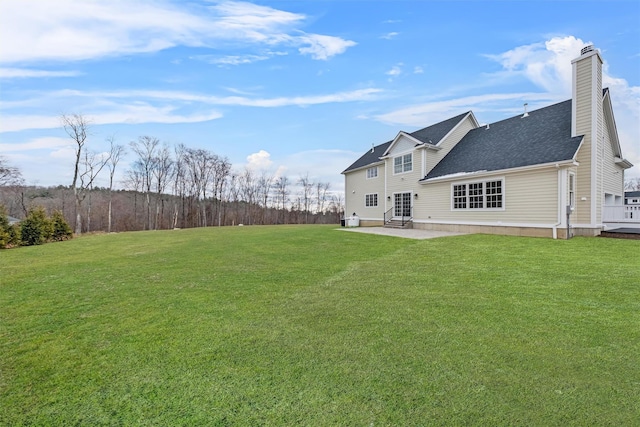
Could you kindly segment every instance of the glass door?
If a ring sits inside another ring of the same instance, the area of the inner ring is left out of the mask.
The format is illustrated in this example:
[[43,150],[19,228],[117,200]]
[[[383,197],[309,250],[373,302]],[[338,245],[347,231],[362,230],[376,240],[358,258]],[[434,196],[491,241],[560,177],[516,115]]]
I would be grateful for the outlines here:
[[394,216],[399,217],[411,217],[411,192],[406,192],[404,193],[394,193]]

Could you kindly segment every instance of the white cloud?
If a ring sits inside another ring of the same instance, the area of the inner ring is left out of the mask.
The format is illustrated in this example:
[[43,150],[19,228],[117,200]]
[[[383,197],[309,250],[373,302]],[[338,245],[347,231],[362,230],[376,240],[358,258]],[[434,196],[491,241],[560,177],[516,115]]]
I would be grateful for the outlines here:
[[19,131],[29,129],[40,129],[57,128],[61,126],[60,120],[59,116],[35,115],[11,115],[3,114],[0,121],[0,133]]
[[190,57],[193,59],[200,60],[212,64],[222,66],[237,65],[241,65],[248,64],[269,59],[271,56],[263,55],[232,55],[224,56],[202,55]]
[[35,138],[22,143],[0,143],[0,152],[14,152],[38,150],[47,150],[56,149],[62,147],[68,147],[71,143],[68,138],[50,137],[43,137],[39,138]]
[[389,32],[389,33],[382,35],[380,38],[389,40],[394,38],[400,34],[396,32]]
[[313,59],[326,60],[331,57],[345,52],[347,48],[357,45],[352,41],[342,39],[337,37],[314,34],[307,34],[298,38],[301,43],[309,46],[299,48],[299,52],[303,54],[309,54]]
[[579,55],[580,49],[592,42],[585,42],[572,36],[566,37],[555,37],[543,43],[536,43],[517,47],[501,54],[485,56],[500,63],[503,68],[503,74],[520,75],[549,92],[571,96],[572,72],[571,61]]
[[272,158],[271,154],[263,150],[248,156],[246,165],[235,165],[236,169],[248,168],[255,171],[263,171],[270,174],[276,179],[285,175],[289,180],[291,194],[294,198],[298,191],[297,182],[300,177],[308,175],[310,180],[315,183],[330,183],[329,193],[344,192],[344,177],[338,173],[347,168],[361,153],[343,150],[329,150],[317,149],[289,154],[279,158]]
[[[566,99],[571,98],[572,72],[572,60],[579,56],[580,51],[583,47],[593,44],[572,36],[565,37],[555,37],[543,43],[536,43],[518,47],[502,54],[487,56],[498,61],[504,67],[503,74],[523,76],[550,94],[559,95]],[[624,156],[636,166],[626,173],[631,176],[640,176],[640,108],[640,86],[630,86],[625,79],[613,77],[610,72],[610,66],[603,54],[603,87],[609,87],[620,141]]]
[[164,123],[168,124],[175,123],[195,123],[213,120],[221,118],[223,114],[213,111],[213,112],[181,114],[176,112],[176,108],[172,106],[165,106],[159,107],[143,103],[136,104],[122,104],[115,106],[112,110],[91,115],[92,119],[95,124],[113,124],[122,123],[129,124],[152,123]]
[[286,172],[287,176],[294,180],[308,173],[310,179],[314,182],[330,183],[331,192],[344,191],[344,177],[336,172],[340,172],[347,168],[350,164],[362,154],[351,151],[341,150],[333,150],[312,150],[295,153],[287,156],[281,160],[282,164],[287,166]]
[[[544,42],[520,46],[503,53],[485,56],[501,64],[504,70],[488,76],[483,85],[489,80],[499,91],[501,82],[511,78],[523,78],[533,83],[541,89],[539,93],[533,92],[508,94],[500,93],[488,93],[480,95],[438,100],[432,102],[411,105],[386,113],[373,116],[378,120],[389,124],[422,127],[451,117],[471,109],[480,121],[489,118],[488,122],[503,119],[520,113],[524,102],[528,102],[530,110],[539,108],[571,98],[572,72],[572,60],[578,57],[582,48],[592,43],[583,41],[573,36],[551,38]],[[624,157],[637,166],[627,171],[627,176],[640,176],[640,95],[640,86],[630,86],[627,80],[611,76],[606,58],[603,67],[603,86],[609,87],[619,136]]]
[[402,73],[401,66],[404,64],[400,63],[396,65],[395,65],[388,71],[384,74],[394,77],[396,77]]
[[223,1],[207,7],[198,6],[191,3],[143,0],[134,2],[107,0],[92,2],[76,0],[59,0],[55,2],[32,0],[2,0],[0,4],[0,40],[12,40],[0,44],[0,58],[3,63],[33,63],[45,60],[59,61],[63,62],[139,53],[154,52],[176,46],[202,47],[220,49],[232,46],[263,46],[303,47],[299,49],[302,54],[310,54],[312,58],[324,60],[343,52],[355,42],[328,35],[302,33],[299,29],[306,19],[305,15],[283,11],[246,2]]
[[271,157],[270,153],[264,150],[260,150],[259,152],[250,154],[247,158],[247,168],[254,170],[267,170],[272,166],[273,162],[270,157]]
[[424,69],[423,68],[419,66],[415,66],[413,72],[415,74],[422,74],[424,73]]
[[53,71],[41,70],[18,68],[0,68],[0,78],[38,78],[61,77],[73,77],[81,75],[81,73],[77,71]]
[[[332,103],[341,103],[368,100],[382,91],[374,88],[369,88],[328,94],[291,97],[263,98],[251,98],[244,96],[227,96],[223,97],[176,91],[141,90],[101,91],[88,91],[64,90],[49,93],[38,99],[20,101],[23,106],[37,106],[47,111],[58,111],[61,105],[74,105],[77,111],[82,111],[84,115],[92,117],[96,124],[139,123],[190,123],[207,121],[220,118],[223,114],[211,110],[212,105],[259,107],[266,108],[289,106],[305,106]],[[59,115],[42,115],[26,114],[1,114],[0,132],[53,128],[60,127]]]
[[[90,112],[84,115],[90,118],[92,123],[98,125],[123,123],[124,124],[157,123],[194,123],[218,119],[223,116],[217,112],[211,112],[183,114],[177,113],[175,108],[170,106],[158,107],[143,103],[136,104],[112,104],[106,108],[102,107],[99,111]],[[31,129],[52,129],[61,127],[60,115],[9,115],[3,114],[0,123],[0,133],[7,132],[13,132]]]
[[[550,99],[546,94],[530,93],[515,93],[513,94],[492,94],[473,96],[437,101],[421,104],[416,104],[383,114],[376,115],[375,119],[388,124],[422,127],[438,122],[465,112],[471,110],[477,115],[485,111],[494,111],[498,108],[503,108],[505,103],[522,106],[522,102],[529,102],[531,107],[533,101],[546,101]],[[516,100],[522,101],[516,104]]]

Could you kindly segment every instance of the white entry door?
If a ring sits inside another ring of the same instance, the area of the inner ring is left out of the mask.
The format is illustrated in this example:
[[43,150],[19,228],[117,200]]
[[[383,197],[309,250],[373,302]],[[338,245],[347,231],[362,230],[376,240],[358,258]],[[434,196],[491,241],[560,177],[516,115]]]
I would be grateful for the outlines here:
[[394,217],[411,217],[411,192],[405,192],[403,193],[394,193]]

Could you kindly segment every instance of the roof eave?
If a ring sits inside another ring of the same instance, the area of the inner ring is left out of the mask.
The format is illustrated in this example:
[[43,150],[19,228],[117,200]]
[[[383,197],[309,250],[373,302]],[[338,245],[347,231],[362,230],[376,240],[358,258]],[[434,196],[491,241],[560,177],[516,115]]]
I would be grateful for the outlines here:
[[423,142],[417,139],[408,133],[404,131],[400,131],[393,140],[389,146],[385,151],[381,157],[382,158],[387,157],[390,152],[396,144],[400,138],[401,137],[403,136],[413,141],[416,145],[420,145],[424,143]]
[[634,165],[627,160],[622,158],[616,157],[614,160],[616,165],[617,165],[623,168],[624,169],[628,169],[634,166]]
[[610,124],[609,129],[609,135],[612,146],[615,155],[621,158],[622,154],[621,147],[618,135],[613,109],[611,102],[610,91],[606,88],[603,97],[603,107],[605,118]]
[[358,171],[377,165],[384,164],[384,160],[381,156],[378,161],[370,163],[367,164],[357,168],[350,169],[346,169],[340,174],[344,174],[352,172]]
[[422,145],[415,147],[417,148],[421,148],[428,149],[434,151],[438,151],[442,150],[442,147],[437,146],[425,143],[420,144]]
[[424,185],[427,184],[451,181],[457,181],[474,177],[472,178],[501,174],[511,173],[537,169],[558,168],[576,166],[577,164],[574,159],[568,159],[568,160],[525,166],[487,171],[488,170],[475,171],[457,174],[446,175],[428,179],[423,178],[417,182]]

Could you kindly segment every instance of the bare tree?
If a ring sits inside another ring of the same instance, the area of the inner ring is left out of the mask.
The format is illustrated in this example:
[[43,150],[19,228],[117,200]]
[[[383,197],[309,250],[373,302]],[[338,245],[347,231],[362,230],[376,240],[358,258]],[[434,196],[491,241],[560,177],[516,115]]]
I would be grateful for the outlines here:
[[227,185],[229,176],[231,172],[231,162],[225,157],[214,156],[212,175],[213,198],[216,204],[216,210],[218,226],[222,224],[224,192],[225,192],[225,186]]
[[282,223],[286,222],[285,216],[286,210],[286,205],[288,201],[289,193],[289,181],[288,177],[284,176],[279,176],[276,180],[274,185],[276,193],[276,198],[282,210]]
[[261,208],[262,213],[261,218],[261,223],[264,224],[267,222],[265,217],[268,206],[269,197],[273,183],[274,179],[273,175],[269,175],[263,171],[258,179],[258,203]]
[[91,191],[96,178],[107,163],[109,159],[107,154],[98,154],[85,149],[83,158],[80,165],[81,168],[78,176],[80,183],[78,189],[76,198],[80,200],[80,204],[83,202],[87,195],[89,195],[88,209],[87,214],[87,230],[90,231],[91,211]]
[[319,182],[316,185],[316,213],[323,213],[325,209],[325,204],[327,200],[327,193],[330,187],[330,183],[328,182],[323,183]]
[[188,149],[187,154],[185,159],[188,170],[188,174],[193,186],[193,196],[197,201],[199,207],[198,212],[199,220],[197,226],[207,226],[206,207],[206,202],[208,185],[212,171],[212,154],[206,150],[200,149]]
[[125,147],[121,145],[115,145],[115,136],[111,136],[107,139],[110,144],[110,152],[108,160],[107,165],[109,169],[109,189],[108,212],[108,232],[110,233],[112,230],[112,196],[113,182],[116,168],[121,158],[126,152]]
[[4,156],[0,156],[0,186],[21,185],[22,183],[22,177],[21,173],[19,169],[15,167],[10,165]]
[[79,176],[80,164],[89,129],[89,120],[81,114],[74,114],[72,115],[62,115],[61,119],[64,130],[75,143],[75,159],[73,180],[71,185],[73,189],[75,198],[76,219],[75,230],[75,234],[81,234],[82,230],[81,207],[81,192],[77,185]]
[[246,167],[240,178],[240,182],[242,193],[242,197],[245,203],[245,218],[244,222],[248,224],[252,224],[256,221],[254,213],[257,201],[258,186],[258,182],[252,170]]
[[300,186],[300,196],[299,210],[302,210],[304,213],[305,223],[308,223],[308,216],[310,209],[312,190],[315,184],[310,180],[308,173],[304,174],[306,175],[300,177],[298,181],[298,185]]
[[155,229],[162,228],[161,220],[164,215],[164,194],[169,181],[172,178],[174,161],[172,160],[169,148],[165,145],[159,150],[155,159],[155,167],[153,170],[156,192],[157,192],[156,205],[156,210]]
[[127,177],[125,181],[125,186],[133,192],[134,203],[133,210],[133,223],[135,229],[138,223],[137,216],[137,197],[139,193],[142,189],[142,174],[139,168],[138,162],[135,162],[130,170],[127,171]]
[[159,143],[157,138],[149,136],[140,136],[138,142],[132,141],[130,145],[134,153],[138,155],[137,166],[141,174],[142,180],[142,185],[145,192],[146,212],[146,222],[145,229],[151,229],[150,193],[153,181],[153,175],[155,167],[156,157],[156,149]]
[[627,191],[636,191],[640,190],[640,177],[635,177],[637,178],[633,178],[626,180],[625,181],[625,188],[623,188]]
[[178,144],[174,149],[174,162],[173,185],[173,194],[178,198],[174,199],[172,222],[172,228],[178,228],[178,220],[181,204],[182,212],[182,218],[183,224],[180,226],[184,227],[185,210],[185,206],[187,190],[187,180],[188,176],[186,172],[187,166],[186,160],[187,152],[187,148],[182,144]]
[[331,200],[329,206],[330,211],[336,216],[336,222],[339,222],[344,216],[344,201],[342,193],[337,193],[331,196]]

